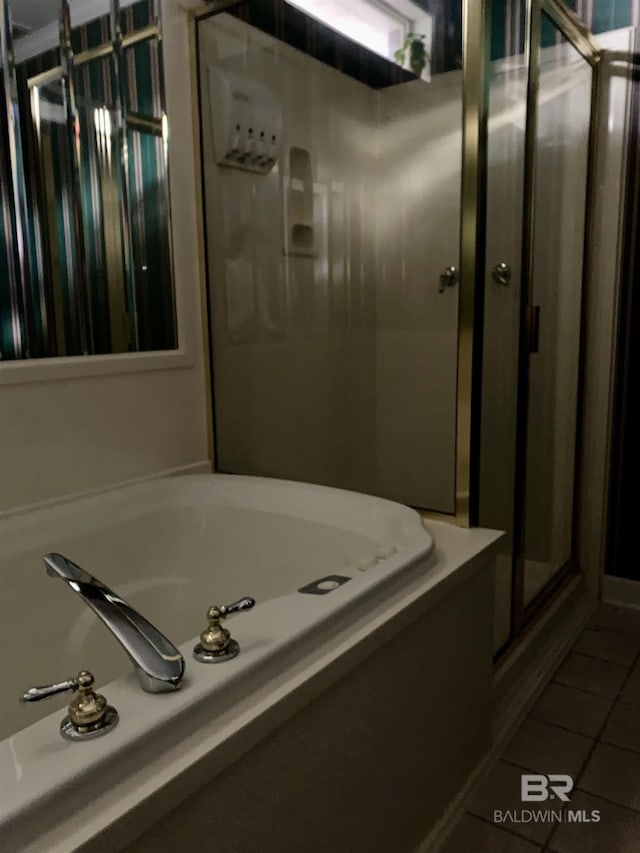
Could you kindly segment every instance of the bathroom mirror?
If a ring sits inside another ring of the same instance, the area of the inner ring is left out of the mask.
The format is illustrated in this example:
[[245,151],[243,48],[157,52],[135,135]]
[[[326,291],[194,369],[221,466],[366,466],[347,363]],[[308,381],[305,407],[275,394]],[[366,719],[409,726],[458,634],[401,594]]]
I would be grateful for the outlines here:
[[170,229],[168,174],[168,134],[164,97],[158,0],[74,0],[0,0],[0,89],[4,101],[0,116],[0,185],[2,212],[0,219],[0,356],[3,360],[174,349],[177,344]]

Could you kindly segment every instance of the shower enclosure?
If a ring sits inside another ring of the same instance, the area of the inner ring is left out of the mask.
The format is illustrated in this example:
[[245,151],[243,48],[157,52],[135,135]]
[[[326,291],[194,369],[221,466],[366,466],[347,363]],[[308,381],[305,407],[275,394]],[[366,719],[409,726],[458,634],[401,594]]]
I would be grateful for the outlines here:
[[513,40],[509,59],[492,59],[489,68],[489,105],[487,151],[486,265],[484,298],[480,468],[478,521],[507,531],[497,566],[494,644],[497,652],[505,649],[573,571],[577,573],[575,538],[581,392],[581,352],[585,321],[584,294],[588,277],[586,244],[595,148],[598,49],[594,40],[559,3],[533,3],[519,21],[520,36]]
[[576,572],[575,538],[588,230],[595,148],[600,49],[588,31],[559,0],[529,0],[525,3],[406,0],[316,4],[311,0],[213,1],[198,9],[197,38],[216,468],[221,471],[300,479],[373,493],[453,518],[458,524],[492,526],[507,531],[496,577],[495,651],[504,653],[569,575]]

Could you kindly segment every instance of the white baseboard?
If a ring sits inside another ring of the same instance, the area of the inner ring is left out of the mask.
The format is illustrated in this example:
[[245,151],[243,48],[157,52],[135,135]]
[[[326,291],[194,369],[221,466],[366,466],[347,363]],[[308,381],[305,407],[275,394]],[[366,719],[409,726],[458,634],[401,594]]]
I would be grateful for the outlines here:
[[603,576],[602,593],[602,599],[604,603],[612,605],[625,607],[640,610],[640,581],[636,581],[624,578],[615,577],[610,575]]
[[[512,657],[511,666],[517,665],[517,660],[527,648],[539,648],[526,672],[520,675],[516,688],[494,708],[492,745],[488,753],[468,778],[439,821],[420,844],[414,853],[438,853],[462,815],[476,787],[488,774],[501,755],[504,748],[543,690],[589,620],[595,609],[595,601],[589,594],[570,589],[550,606],[548,612],[522,641],[518,650]],[[554,625],[553,642],[545,632],[546,628],[561,612],[560,628]],[[493,683],[501,678],[498,672]]]

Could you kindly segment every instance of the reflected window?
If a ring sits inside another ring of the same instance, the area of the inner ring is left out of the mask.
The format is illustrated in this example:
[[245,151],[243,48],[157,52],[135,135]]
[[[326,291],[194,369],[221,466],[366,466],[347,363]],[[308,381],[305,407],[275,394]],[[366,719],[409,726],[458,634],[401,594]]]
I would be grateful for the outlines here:
[[431,20],[424,10],[408,0],[395,0],[395,2],[377,2],[377,0],[351,0],[347,5],[341,0],[286,0],[292,5],[382,57],[405,64],[412,41],[423,41],[425,53],[429,52],[431,36]]

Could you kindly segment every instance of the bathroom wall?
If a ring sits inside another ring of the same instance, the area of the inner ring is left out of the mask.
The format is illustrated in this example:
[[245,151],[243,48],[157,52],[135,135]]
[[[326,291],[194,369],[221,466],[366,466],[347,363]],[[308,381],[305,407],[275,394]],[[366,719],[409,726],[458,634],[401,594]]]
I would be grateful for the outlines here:
[[191,101],[184,93],[190,91],[187,19],[174,0],[163,1],[165,78],[170,135],[170,173],[172,198],[174,258],[180,349],[172,352],[83,357],[17,362],[0,366],[0,511],[173,470],[210,470],[207,428],[207,386],[201,327],[200,276],[197,235],[197,189],[194,177]]
[[[217,463],[220,470],[280,476],[331,484],[340,478],[347,487],[373,492],[375,465],[375,306],[373,234],[365,219],[371,204],[370,174],[375,153],[373,134],[373,102],[370,88],[339,73],[230,16],[221,15],[198,24],[209,281],[214,357]],[[212,64],[266,84],[283,104],[282,148],[279,163],[267,177],[215,165],[208,69]],[[306,249],[293,243],[292,231],[301,215],[294,194],[299,192],[312,211],[313,245]]]
[[[223,471],[291,477],[381,494],[411,504],[452,512],[454,505],[457,290],[438,294],[439,274],[447,265],[458,265],[461,125],[461,73],[438,75],[429,86],[417,80],[376,90],[227,15],[218,15],[198,25],[208,254],[218,466]],[[213,64],[265,83],[282,102],[284,137],[278,166],[266,177],[216,165],[213,148],[215,125],[211,112],[208,69]],[[312,195],[314,242],[308,253],[291,246],[290,230],[297,214],[291,199],[292,190]],[[298,153],[309,157],[311,178],[296,174]]]
[[455,286],[440,293],[440,274],[449,266],[459,266],[462,116],[462,72],[456,71],[435,75],[427,86],[417,81],[383,89],[376,94],[378,154],[373,213],[376,230],[377,490],[382,494],[412,505],[449,512],[455,512],[456,404],[458,291]]

